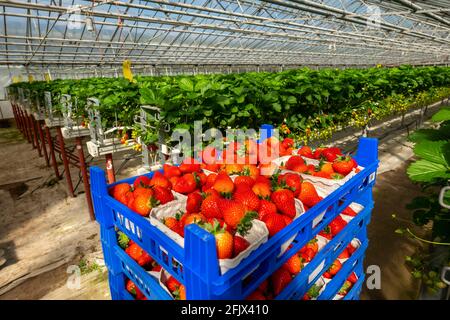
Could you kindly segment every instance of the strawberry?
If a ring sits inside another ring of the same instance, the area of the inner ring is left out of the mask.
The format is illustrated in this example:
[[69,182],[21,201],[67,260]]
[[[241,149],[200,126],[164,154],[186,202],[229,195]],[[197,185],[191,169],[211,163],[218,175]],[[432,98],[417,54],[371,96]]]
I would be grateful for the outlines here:
[[140,265],[143,266],[148,264],[152,262],[153,260],[142,248],[135,243],[131,244],[126,250],[126,253],[134,260]]
[[270,187],[271,183],[271,179],[268,178],[268,177],[262,175],[258,176],[255,180],[255,183],[265,183],[269,185]]
[[340,254],[338,257],[340,259],[348,259],[350,256],[349,252],[346,247]]
[[220,193],[225,196],[230,196],[234,189],[234,184],[230,177],[225,173],[219,173],[215,180],[213,186],[211,187]]
[[148,216],[152,208],[156,207],[159,203],[155,197],[151,196],[143,195],[139,195],[134,199],[133,204],[133,210],[137,212],[139,215],[144,216]]
[[238,236],[234,236],[233,241],[233,257],[234,257],[238,256],[241,252],[245,251],[250,245],[250,244],[245,238]]
[[206,218],[206,222],[212,225],[213,225],[217,222],[221,228],[224,228],[229,232],[233,234],[235,233],[235,230],[226,224],[224,220],[223,219],[215,218]]
[[192,158],[185,158],[182,163],[179,167],[179,169],[183,174],[187,173],[200,172],[201,170],[201,165],[199,162]]
[[250,164],[246,164],[242,166],[242,169],[241,174],[247,176],[252,177],[250,178],[256,179],[258,178],[260,174],[260,170],[256,165]]
[[305,181],[303,181],[301,185],[301,190],[298,199],[303,202],[306,206],[311,207],[318,203],[320,200],[319,196],[313,184],[309,182]]
[[333,236],[331,232],[331,230],[329,226],[328,226],[323,229],[323,230],[319,232],[319,236],[320,235],[325,238],[329,240],[330,240],[334,237]]
[[262,199],[260,202],[260,207],[258,212],[259,218],[260,220],[264,220],[264,217],[269,214],[275,214],[277,213],[277,209],[276,205],[272,202],[268,200]]
[[272,237],[286,226],[286,223],[282,215],[276,213],[274,214],[268,214],[265,216],[263,221],[266,225],[269,232],[269,236]]
[[313,158],[313,154],[312,149],[308,146],[303,146],[298,150],[297,154],[303,156],[307,158]]
[[290,274],[294,276],[300,272],[302,268],[302,262],[300,258],[297,254],[295,254],[285,262],[282,267],[288,271],[289,271]]
[[292,223],[293,219],[285,215],[282,215],[285,221],[286,225],[290,225],[288,224]]
[[278,210],[285,215],[293,219],[296,215],[295,201],[294,194],[291,190],[285,189],[278,189],[272,193],[270,198],[277,207]]
[[225,169],[226,174],[231,175],[240,174],[242,170],[242,166],[241,164],[233,163],[228,163],[230,164],[226,164]]
[[131,186],[127,183],[121,183],[116,185],[109,190],[110,194],[111,195],[116,199],[118,200],[120,198],[125,194],[129,192],[131,192]]
[[353,164],[353,167],[356,168],[358,167],[357,161],[353,158],[351,160]]
[[127,280],[126,286],[126,290],[131,294],[137,298],[135,299],[142,299],[145,297],[144,295],[135,284],[131,280]]
[[185,195],[191,193],[195,190],[196,190],[199,183],[199,182],[196,178],[192,173],[185,173],[181,178],[177,180],[176,184],[174,184],[172,189],[177,192]]
[[315,284],[313,284],[306,294],[303,296],[302,300],[309,300],[317,298],[319,296],[321,288]]
[[275,163],[271,162],[267,163],[262,163],[259,165],[260,173],[262,176],[269,177],[273,175],[278,169],[278,167]]
[[288,148],[292,148],[294,145],[294,140],[291,138],[286,138],[282,141],[281,145],[285,148],[288,149]]
[[265,280],[259,285],[258,290],[259,290],[263,293],[267,293],[266,292],[268,288],[268,284],[269,282],[267,279]]
[[197,192],[193,192],[193,193],[188,194],[186,202],[186,211],[189,213],[193,213],[200,212],[201,206],[203,199],[201,194]]
[[208,175],[206,179],[206,181],[202,188],[203,191],[210,189],[213,185],[217,176],[217,174],[213,173],[209,175]]
[[294,196],[298,196],[300,194],[301,188],[302,178],[297,174],[291,173],[287,173],[278,177],[278,181],[279,183],[283,183],[290,188],[294,192]]
[[153,190],[150,188],[139,187],[133,191],[133,194],[134,198],[138,197],[139,195],[148,196],[146,197],[151,197],[153,194]]
[[144,251],[143,252],[141,256],[137,261],[140,266],[147,266],[153,262],[153,258],[148,254]]
[[324,162],[326,163],[321,163],[319,164],[320,170],[320,172],[322,172],[329,175],[331,178],[331,175],[335,173],[333,167],[332,163],[328,163]]
[[297,155],[298,156],[291,156],[286,163],[285,166],[287,170],[294,170],[292,169],[300,165],[304,165],[305,163],[302,157]]
[[339,156],[342,156],[342,152],[339,148],[335,147],[329,147],[331,148],[327,148],[322,151],[321,156],[323,158],[327,161],[332,162]]
[[258,211],[260,206],[260,200],[258,197],[251,189],[241,188],[242,189],[238,189],[234,194],[232,198],[240,202],[246,207],[248,211]]
[[150,186],[159,186],[164,188],[171,189],[172,186],[170,182],[161,172],[157,171],[158,172],[155,172],[150,182]]
[[329,225],[331,234],[333,237],[336,236],[346,225],[347,223],[339,214],[336,218],[331,221]]
[[249,295],[246,299],[247,300],[253,301],[262,300],[266,300],[266,298],[263,293],[259,290],[257,289]]
[[142,187],[149,187],[151,179],[146,176],[138,176],[140,177],[136,178],[133,184],[135,190],[136,189]]
[[323,150],[325,150],[325,148],[321,147],[318,148],[317,147],[313,153],[313,158],[319,160],[321,158]]
[[218,259],[228,259],[232,258],[233,254],[233,250],[234,242],[233,235],[224,228],[220,228],[219,224],[217,222],[213,225],[207,224],[204,226],[206,230],[210,232],[214,235],[216,242],[216,246]]
[[185,216],[183,216],[182,220],[180,220],[184,226],[195,223],[198,224],[204,222],[206,222],[207,218],[202,214],[198,213],[194,213],[190,214],[186,214]]
[[316,252],[312,249],[311,248],[307,248],[304,252],[301,253],[301,257],[302,261],[306,262],[310,262],[315,256],[317,252]]
[[316,177],[320,177],[322,178],[329,179],[331,178],[330,174],[322,171],[317,171],[319,172],[314,172],[312,175]]
[[342,212],[342,214],[349,216],[352,216],[353,217],[357,215],[357,212],[356,212],[349,206],[345,208]]
[[300,253],[306,252],[309,249],[313,251],[311,252],[317,253],[319,248],[318,247],[318,240],[315,238],[314,238],[310,240],[304,247],[299,250]]
[[160,272],[162,268],[162,266],[161,265],[157,265],[155,266],[150,270],[156,272]]
[[236,229],[238,225],[244,217],[246,213],[246,209],[244,205],[240,202],[235,200],[229,200],[225,199],[220,202],[220,207],[223,213],[223,218],[226,224],[230,226],[235,229]]
[[354,164],[351,157],[349,156],[339,156],[333,163],[333,167],[334,171],[341,174],[345,176],[350,173],[353,169],[354,168]]
[[339,260],[335,260],[325,273],[322,275],[326,278],[330,279],[338,273],[338,272],[342,267],[342,265],[340,261]]
[[168,178],[168,179],[172,186],[176,184],[181,177],[179,176],[175,176]]
[[251,188],[255,183],[255,181],[252,177],[243,175],[236,177],[236,179],[234,181],[235,186],[237,187],[241,185],[243,185],[247,186]]
[[168,164],[164,164],[163,166],[164,176],[168,179],[175,177],[181,176],[182,174],[181,170],[176,166],[173,166]]
[[172,229],[179,225],[179,221],[174,217],[167,217],[163,219],[163,223],[170,229]]
[[339,295],[344,296],[346,295],[351,288],[353,284],[350,281],[346,280],[341,288],[338,293]]
[[205,164],[201,167],[204,169],[212,172],[218,172],[220,168],[221,165],[217,163],[213,163],[215,164]]
[[203,215],[208,218],[223,218],[223,213],[219,207],[219,196],[211,194],[205,198],[201,204],[201,208],[200,210]]
[[180,300],[186,300],[186,289],[184,285],[180,285],[179,287],[178,294],[176,296],[177,299]]
[[253,185],[252,190],[259,198],[264,199],[269,199],[271,194],[271,187],[270,183],[262,182],[257,182]]
[[355,284],[358,280],[357,276],[356,276],[355,272],[352,272],[348,278],[346,279],[349,281],[353,284]]
[[291,275],[286,269],[282,268],[280,268],[270,277],[272,285],[273,291],[276,296],[280,294],[285,287],[290,283],[292,279]]
[[169,290],[169,291],[173,293],[174,292],[178,290],[181,284],[181,283],[172,276],[170,276],[166,281],[165,285]]
[[347,247],[345,248],[347,249],[349,254],[352,255],[358,248],[353,246],[352,243],[349,243]]
[[169,189],[159,186],[154,186],[153,189],[154,193],[154,197],[158,200],[160,204],[165,204],[169,202],[174,200],[174,197],[172,193]]

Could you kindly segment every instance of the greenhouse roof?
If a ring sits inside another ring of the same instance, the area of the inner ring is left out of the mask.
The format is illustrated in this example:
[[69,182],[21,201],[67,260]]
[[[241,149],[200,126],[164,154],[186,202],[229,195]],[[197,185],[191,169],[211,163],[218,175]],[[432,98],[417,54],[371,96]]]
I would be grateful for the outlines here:
[[252,65],[256,66],[331,65],[351,66],[415,64],[448,64],[450,51],[450,1],[442,0],[423,1],[333,0],[312,1],[308,0],[285,1],[281,0],[260,1],[256,0],[186,0],[182,1],[160,0],[87,1],[81,0],[0,0],[0,64],[12,66],[21,65],[30,69],[113,68],[128,59],[137,67],[172,66],[219,66]]

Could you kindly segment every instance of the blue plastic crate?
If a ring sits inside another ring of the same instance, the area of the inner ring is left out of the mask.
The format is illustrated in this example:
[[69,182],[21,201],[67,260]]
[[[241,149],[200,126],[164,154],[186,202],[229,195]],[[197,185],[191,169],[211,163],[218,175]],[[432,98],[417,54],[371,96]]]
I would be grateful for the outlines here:
[[[161,265],[178,280],[185,285],[188,299],[244,299],[298,250],[302,247],[347,206],[356,200],[368,209],[372,203],[372,187],[375,182],[377,165],[377,139],[361,138],[355,159],[365,168],[342,186],[253,252],[235,268],[221,276],[219,269],[214,236],[196,225],[187,226],[185,232],[185,249],[182,248],[146,220],[133,212],[128,208],[108,195],[108,188],[114,185],[107,185],[104,171],[95,167],[91,168],[91,187],[95,211],[102,230],[101,234],[104,245],[105,260],[109,270],[118,278],[126,274],[123,263],[127,261],[126,256],[117,251],[116,228],[122,231],[146,251]],[[292,249],[279,256],[281,244],[297,233]],[[313,228],[312,221],[326,209],[326,215],[319,224]],[[147,296],[158,299],[168,298],[149,291]],[[116,183],[133,183],[136,176]],[[144,274],[139,275],[146,279]],[[152,173],[147,174],[150,178]]]

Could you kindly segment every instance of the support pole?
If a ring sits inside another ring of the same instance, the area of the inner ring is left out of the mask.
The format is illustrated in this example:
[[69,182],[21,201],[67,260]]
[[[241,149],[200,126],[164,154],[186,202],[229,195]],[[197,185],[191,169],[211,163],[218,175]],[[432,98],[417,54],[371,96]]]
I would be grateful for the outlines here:
[[31,113],[30,115],[31,123],[32,127],[34,140],[38,153],[39,157],[43,157],[42,156],[39,139],[38,135],[37,124],[36,120],[35,120],[33,115]]
[[29,125],[28,117],[25,110],[20,111],[22,112],[25,128],[25,133],[27,141],[30,143],[32,142],[31,139],[31,135]]
[[95,221],[95,217],[92,200],[89,180],[87,171],[87,167],[85,162],[85,158],[82,143],[82,138],[77,136],[76,141],[76,147],[78,151],[78,156],[79,160],[80,168],[82,175],[87,203],[88,205],[89,213],[91,221]]
[[106,163],[106,168],[107,172],[108,182],[110,184],[115,182],[115,176],[113,162],[112,154],[107,154],[105,155]]
[[47,167],[49,167],[50,166],[48,153],[47,152],[45,139],[44,134],[42,128],[43,123],[42,120],[38,120],[36,124],[37,124],[37,127],[39,135],[41,141],[42,151],[43,152]]
[[75,197],[74,192],[73,184],[72,181],[70,171],[69,161],[68,161],[66,152],[65,147],[64,139],[61,130],[62,129],[58,126],[56,129],[59,143],[61,155],[63,161],[67,183],[68,190],[69,194],[71,197]]
[[58,168],[58,163],[57,165],[56,159],[54,147],[52,138],[49,127],[48,128],[46,125],[45,130],[47,136],[47,140],[49,145],[50,156],[51,154],[52,165],[54,169],[55,174],[57,179],[61,179]]
[[28,124],[29,134],[30,139],[32,144],[32,147],[35,149],[37,147],[35,141],[35,137],[33,133],[33,123],[31,117],[32,116],[25,111],[26,116]]

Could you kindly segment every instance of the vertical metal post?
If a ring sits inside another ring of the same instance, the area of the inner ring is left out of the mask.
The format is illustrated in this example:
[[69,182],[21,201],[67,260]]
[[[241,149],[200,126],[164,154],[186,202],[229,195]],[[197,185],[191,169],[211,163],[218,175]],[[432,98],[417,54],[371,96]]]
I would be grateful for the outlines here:
[[29,125],[28,116],[25,110],[22,110],[23,117],[25,126],[25,135],[28,142],[31,143],[31,135],[29,129]]
[[61,154],[65,170],[65,174],[67,182],[68,190],[70,196],[74,197],[74,190],[70,172],[69,160],[68,162],[65,146],[64,139],[61,130],[60,126],[56,127],[58,138],[59,143],[61,151]]
[[35,137],[33,129],[34,129],[33,122],[31,116],[32,115],[27,113],[29,112],[26,111],[27,123],[28,121],[29,134],[30,138],[33,148],[34,148],[38,147],[36,146]]
[[108,182],[110,184],[115,182],[115,176],[113,162],[112,154],[107,154],[105,155],[106,163],[106,167]]
[[35,144],[38,152],[39,157],[43,157],[42,156],[39,139],[38,135],[37,124],[36,120],[35,120],[33,115],[31,113],[30,116],[32,127]]
[[43,122],[44,121],[40,120],[36,122],[37,126],[37,127],[39,135],[41,142],[42,149],[46,163],[47,167],[49,167],[50,166],[49,161],[49,157],[47,152],[45,139],[44,134],[42,128]]
[[90,186],[85,159],[82,143],[82,138],[77,136],[76,141],[76,147],[78,151],[78,156],[79,160],[80,168],[82,175],[87,203],[88,205],[89,213],[91,221],[95,221],[95,216],[93,206],[91,194]]
[[56,158],[54,149],[53,142],[49,127],[45,126],[45,131],[47,136],[47,140],[49,145],[49,150],[55,174],[58,179],[61,179],[61,177],[59,173],[58,166],[57,161],[56,163]]

